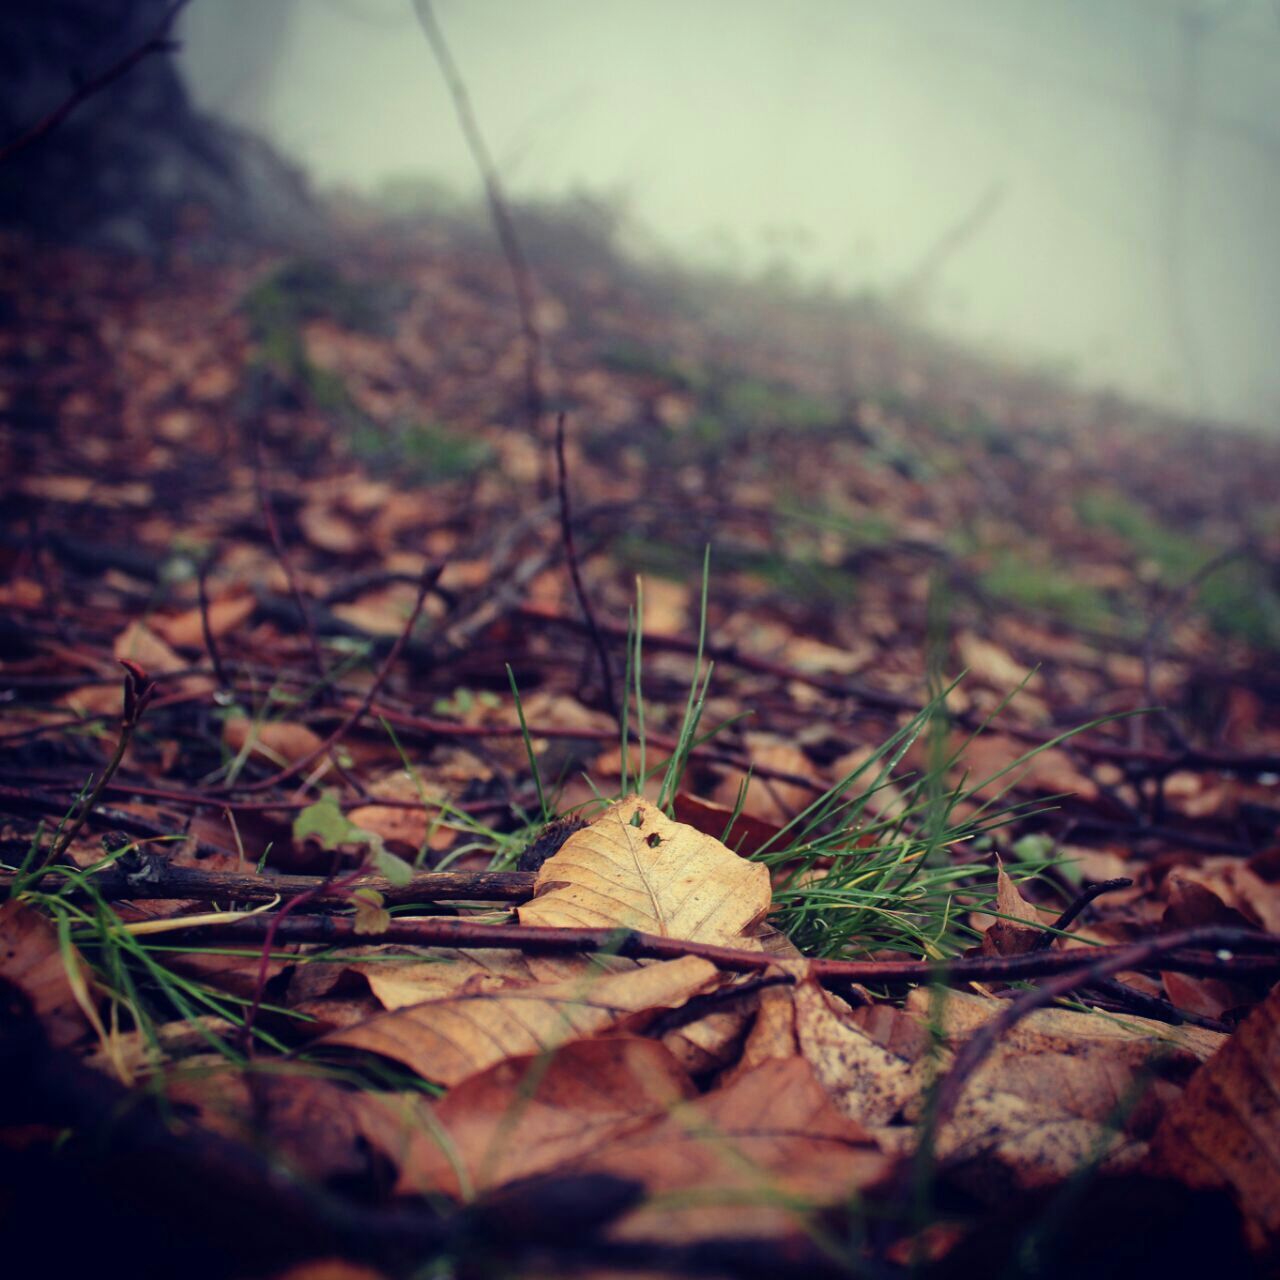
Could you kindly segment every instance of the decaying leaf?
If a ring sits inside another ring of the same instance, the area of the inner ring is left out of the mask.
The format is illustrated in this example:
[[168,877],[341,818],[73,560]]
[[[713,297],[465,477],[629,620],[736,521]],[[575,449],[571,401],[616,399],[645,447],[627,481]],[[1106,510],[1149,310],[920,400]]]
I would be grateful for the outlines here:
[[574,834],[540,869],[535,885],[536,898],[518,909],[523,924],[566,927],[625,927],[670,937],[738,947],[760,946],[743,935],[767,913],[771,899],[767,869],[738,856],[712,837],[666,818],[653,804],[633,797],[611,806],[588,827]]
[[[952,1116],[936,1136],[936,1155],[952,1164],[964,1166],[964,1178],[970,1189],[996,1198],[1012,1186],[1027,1188],[1057,1183],[1094,1162],[1111,1172],[1136,1168],[1146,1154],[1146,1141],[1166,1104],[1193,1070],[1223,1038],[1195,1028],[1175,1028],[1145,1019],[1059,1009],[1035,1011],[1010,1030],[967,1082]],[[920,989],[908,999],[908,1009],[941,1031],[952,1049],[1001,1010],[1001,1003],[955,992],[933,993]],[[949,1051],[938,1058],[936,1070],[945,1072],[950,1062]],[[919,1105],[907,1108],[910,1120],[921,1117]]]
[[562,1166],[616,1140],[620,1135],[666,1113],[674,1104],[695,1097],[696,1090],[679,1063],[656,1041],[623,1036],[565,1044],[550,1055],[514,1056],[461,1082],[415,1124],[405,1126],[403,1144],[393,1155],[400,1169],[398,1191],[460,1195],[464,1186],[476,1191]]
[[855,1192],[872,1186],[886,1175],[890,1162],[877,1150],[865,1131],[836,1110],[807,1062],[799,1058],[768,1061],[722,1089],[678,1107],[668,1115],[611,1142],[605,1151],[584,1162],[586,1168],[642,1179],[652,1200],[623,1218],[612,1230],[617,1237],[681,1240],[717,1234],[759,1237],[789,1233],[804,1222],[806,1205],[823,1206],[842,1202]]
[[917,1063],[883,1047],[841,1012],[841,1002],[809,979],[798,984],[794,990],[795,1032],[801,1052],[840,1110],[852,1119],[868,1127],[886,1125],[920,1093],[923,1083]]
[[1013,955],[1024,954],[1032,950],[1043,936],[1043,931],[1039,926],[1040,916],[1035,907],[1025,900],[1005,870],[1002,862],[997,860],[997,891],[996,910],[998,914],[984,934],[981,947],[983,954],[998,955]]
[[78,968],[79,995],[68,973],[55,928],[44,915],[19,901],[11,900],[0,907],[0,978],[16,986],[25,994],[49,1041],[55,1047],[63,1048],[82,1040],[89,1033],[90,1025],[83,1006],[84,993],[88,990],[88,970],[77,954],[72,952],[71,963]]
[[1152,1141],[1152,1167],[1193,1187],[1231,1187],[1243,1211],[1251,1245],[1274,1260],[1280,1259],[1280,990],[1280,985],[1247,1017],[1230,1040],[1196,1073],[1180,1098],[1169,1107]]

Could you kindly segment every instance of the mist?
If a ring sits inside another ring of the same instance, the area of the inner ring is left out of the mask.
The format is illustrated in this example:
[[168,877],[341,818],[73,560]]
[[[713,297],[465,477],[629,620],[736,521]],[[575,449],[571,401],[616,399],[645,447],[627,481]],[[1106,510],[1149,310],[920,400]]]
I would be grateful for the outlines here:
[[[507,188],[517,199],[593,192],[625,210],[633,247],[724,270],[885,296],[937,331],[996,354],[1197,415],[1271,425],[1280,415],[1280,247],[1280,13],[1261,1],[1227,5],[1068,0],[896,0],[810,0],[785,6],[760,0],[522,0],[442,0],[436,8]],[[193,5],[184,22],[184,69],[199,105],[265,133],[322,185],[372,192],[405,175],[428,175],[463,193],[479,187],[444,86],[407,0],[223,0]]]

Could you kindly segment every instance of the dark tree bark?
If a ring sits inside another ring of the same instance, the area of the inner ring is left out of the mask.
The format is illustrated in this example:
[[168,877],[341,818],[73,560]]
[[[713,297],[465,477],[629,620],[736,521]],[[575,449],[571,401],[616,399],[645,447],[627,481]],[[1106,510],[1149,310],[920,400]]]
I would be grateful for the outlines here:
[[[155,52],[137,61],[115,81],[86,98],[54,128],[0,163],[0,224],[24,228],[51,239],[151,254],[183,231],[209,244],[246,239],[294,243],[320,235],[324,223],[300,172],[249,132],[200,113],[194,108],[171,53]],[[0,147],[17,139],[59,107],[76,89],[146,43],[161,26],[170,0],[9,0],[0,7]]]

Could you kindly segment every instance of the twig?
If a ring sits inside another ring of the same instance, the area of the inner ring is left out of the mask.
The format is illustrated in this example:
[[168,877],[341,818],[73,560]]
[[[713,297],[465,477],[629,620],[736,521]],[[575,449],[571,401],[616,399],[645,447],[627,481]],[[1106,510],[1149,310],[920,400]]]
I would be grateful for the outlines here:
[[147,39],[99,74],[84,81],[58,106],[20,136],[0,148],[0,164],[4,163],[54,130],[82,104],[128,73],[135,65],[153,53],[169,52],[178,47],[168,34],[177,15],[190,0],[173,0],[155,29]]
[[[947,961],[809,959],[808,972],[825,986],[841,987],[850,983],[941,983],[959,985],[977,981],[1029,979],[1068,972],[1075,979],[1073,986],[1160,958],[1160,968],[1197,974],[1247,976],[1280,973],[1280,936],[1214,925],[1175,932],[1139,944],[1074,948],[1058,952],[1007,956],[958,958]],[[777,962],[768,954],[656,935],[620,928],[561,928],[515,925],[489,925],[458,917],[433,917],[424,919],[395,919],[378,940],[394,945],[493,948],[514,948],[533,954],[612,954],[641,959],[673,959],[691,955],[707,959],[726,972],[759,973]],[[325,916],[282,922],[278,935],[279,941],[339,945],[359,941],[352,920]],[[272,920],[265,915],[202,930],[200,936],[240,941],[259,941]],[[1095,965],[1113,958],[1122,961],[1116,968],[1094,974]],[[1204,951],[1229,951],[1227,958]]]
[[500,178],[472,108],[469,93],[434,14],[430,0],[414,0],[414,8],[421,27],[432,49],[453,102],[457,118],[465,140],[480,173],[488,205],[513,284],[524,348],[525,400],[531,435],[535,441],[541,440],[545,398],[541,382],[542,338],[536,318],[536,301],[532,275],[512,218]]
[[271,958],[278,933],[292,912],[302,906],[325,890],[341,893],[352,888],[363,873],[363,867],[339,879],[323,882],[298,892],[282,904],[280,910],[272,914],[264,936],[251,1000],[240,1028],[240,1040],[243,1051],[251,1055],[253,1050],[253,1026],[264,995],[269,976]]
[[230,690],[233,686],[223,666],[220,653],[214,637],[210,621],[206,579],[210,563],[208,559],[201,559],[197,577],[198,600],[200,612],[202,635],[220,690]]
[[[257,875],[217,872],[175,865],[162,856],[142,853],[129,866],[117,865],[92,874],[91,884],[106,900],[181,899],[222,902],[267,902],[277,897],[310,893],[309,905],[324,908],[351,905],[348,891],[336,889],[329,878],[297,875]],[[432,872],[418,874],[402,885],[379,876],[363,874],[351,883],[351,888],[378,891],[389,905],[446,901],[526,901],[533,896],[535,873],[518,871]],[[32,886],[45,892],[74,891],[74,884],[58,873],[48,873]],[[14,873],[0,873],[0,890],[18,879]]]
[[1095,884],[1083,890],[1077,897],[1059,916],[1054,922],[1051,930],[1036,938],[1030,950],[1034,953],[1046,950],[1051,946],[1058,934],[1066,930],[1079,916],[1087,906],[1100,896],[1113,891],[1131,886],[1134,881],[1126,877],[1118,877]]
[[[997,1016],[977,1029],[957,1054],[951,1069],[938,1086],[931,1123],[935,1130],[950,1116],[966,1083],[990,1053],[1001,1036],[1029,1014],[1078,989],[1098,983],[1124,970],[1142,968],[1160,957],[1162,969],[1175,969],[1181,960],[1175,952],[1197,945],[1233,951],[1252,944],[1245,939],[1259,941],[1265,949],[1280,951],[1280,936],[1206,927],[1186,930],[1124,946],[1098,948],[1091,962],[1067,969],[1043,984],[1020,995]],[[1050,954],[1059,959],[1071,956],[1074,962],[1082,958],[1081,949]]]
[[268,778],[235,788],[243,792],[255,792],[269,789],[299,774],[326,753],[330,752],[352,727],[366,714],[398,659],[421,613],[427,594],[438,580],[444,568],[440,563],[426,567],[420,577],[418,594],[407,622],[380,666],[371,684],[356,707],[323,742],[314,749]]
[[317,633],[278,527],[266,483],[266,464],[264,443],[259,433],[256,444],[257,478],[261,508],[268,534],[277,558],[285,575],[290,592],[301,615],[304,628],[320,681],[324,684],[328,682],[328,670],[321,650]]
[[620,719],[607,648],[592,609],[581,578],[573,535],[565,453],[565,415],[562,411],[557,418],[555,446],[561,529],[571,580],[599,660],[603,694],[607,708],[615,720]]
[[1221,1020],[1182,1009],[1168,1000],[1138,990],[1114,979],[1102,979],[1090,984],[1087,990],[1105,997],[1127,1011],[1145,1017],[1174,1024],[1187,1023],[1220,1033],[1228,1034],[1234,1029]]
[[61,859],[97,804],[122,761],[148,703],[154,695],[156,686],[141,667],[130,661],[122,660],[121,665],[125,668],[123,713],[120,732],[114,752],[88,798],[80,808],[75,818],[64,828],[47,853],[32,870],[32,874],[38,874]]
[[[1154,614],[1144,635],[1142,645],[1144,696],[1147,705],[1154,707],[1158,702],[1154,690],[1154,669],[1157,658],[1157,645],[1170,624],[1188,605],[1203,582],[1226,565],[1249,554],[1249,547],[1241,545],[1226,550],[1211,558],[1182,583],[1163,607]],[[1184,751],[1190,750],[1190,744],[1185,734],[1167,710],[1161,708],[1158,713],[1178,749]],[[1140,717],[1132,723],[1137,746],[1142,746],[1143,721]]]

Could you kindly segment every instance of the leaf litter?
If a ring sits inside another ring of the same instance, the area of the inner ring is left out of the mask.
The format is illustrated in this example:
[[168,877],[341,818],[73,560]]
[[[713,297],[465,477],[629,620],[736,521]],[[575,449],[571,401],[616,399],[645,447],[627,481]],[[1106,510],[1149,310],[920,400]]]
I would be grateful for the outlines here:
[[[434,1258],[514,1270],[610,1264],[677,1270],[685,1245],[731,1274],[746,1248],[773,1274],[849,1274],[916,1256],[943,1270],[1010,1208],[1070,1188],[1178,1187],[1215,1201],[1261,1272],[1280,1256],[1276,933],[1280,926],[1280,717],[1269,672],[1280,644],[1274,588],[1276,447],[1261,439],[1214,435],[943,350],[883,316],[727,284],[689,295],[697,325],[655,299],[639,269],[611,259],[591,286],[549,257],[538,286],[563,322],[549,376],[571,415],[565,450],[592,621],[569,586],[555,510],[538,497],[551,449],[522,423],[501,259],[443,222],[432,236],[369,226],[342,247],[351,288],[401,273],[413,300],[368,330],[319,293],[274,364],[262,300],[295,278],[279,260],[121,279],[107,259],[5,242],[0,261],[16,319],[50,358],[31,364],[5,340],[5,403],[28,406],[0,428],[6,469],[2,759],[4,1052],[18,1079],[0,1119],[6,1179],[98,1188],[84,1208],[180,1233],[207,1209],[194,1198],[140,1208],[101,1162],[114,1145],[227,1167],[259,1191],[226,1227],[250,1232],[275,1213],[302,1224],[283,1254],[400,1276]],[[1054,1007],[1032,1008],[983,1045],[984,1029],[1070,962],[1080,973]],[[133,664],[156,688],[113,767],[124,702],[117,658]],[[1101,979],[1089,957],[1208,929]],[[600,686],[593,628],[626,691],[624,735]],[[820,353],[837,322],[857,357],[842,391]],[[1188,592],[1187,576],[1228,544],[1246,559]],[[77,1110],[77,1097],[134,1119],[103,1129]],[[964,1067],[959,1097],[935,1124],[939,1084]],[[1006,1262],[1044,1217],[1002,1229]],[[212,872],[248,877],[268,892],[237,897]],[[704,610],[693,584],[708,540],[713,563]],[[269,1169],[287,1168],[306,1196],[285,1200]],[[0,1212],[45,1221],[19,1189]]]

